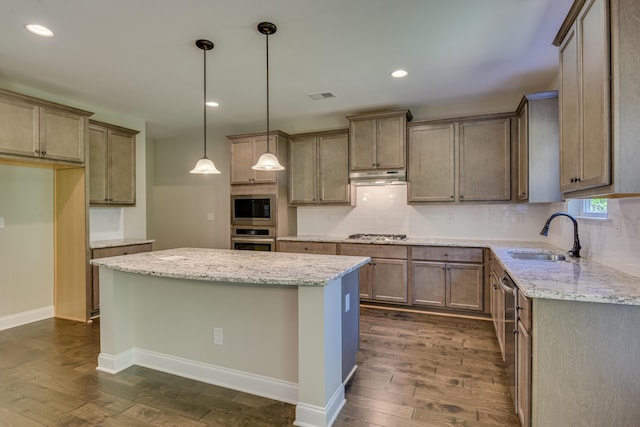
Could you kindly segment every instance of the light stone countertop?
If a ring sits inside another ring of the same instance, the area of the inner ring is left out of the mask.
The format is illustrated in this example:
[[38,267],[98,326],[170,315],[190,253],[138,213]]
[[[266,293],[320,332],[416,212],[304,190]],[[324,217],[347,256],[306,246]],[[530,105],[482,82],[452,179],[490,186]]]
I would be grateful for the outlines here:
[[97,249],[113,247],[126,246],[134,245],[152,243],[156,241],[152,239],[136,239],[128,238],[126,239],[97,240],[90,242],[90,249]]
[[166,277],[233,283],[268,285],[311,286],[325,286],[329,281],[343,276],[370,262],[369,257],[306,254],[296,254],[276,252],[223,250],[219,249],[179,248],[144,253],[91,260],[92,265],[125,272]]
[[424,245],[474,247],[490,248],[522,292],[528,297],[535,298],[632,305],[640,305],[640,278],[609,267],[587,258],[574,259],[566,255],[566,261],[558,262],[514,259],[508,252],[549,252],[565,255],[569,247],[561,249],[543,242],[476,240],[452,239],[420,237],[409,237],[405,240],[387,241],[376,241],[348,239],[347,236],[307,236],[282,237],[277,239],[284,241],[331,242],[340,243],[384,244],[414,246]]

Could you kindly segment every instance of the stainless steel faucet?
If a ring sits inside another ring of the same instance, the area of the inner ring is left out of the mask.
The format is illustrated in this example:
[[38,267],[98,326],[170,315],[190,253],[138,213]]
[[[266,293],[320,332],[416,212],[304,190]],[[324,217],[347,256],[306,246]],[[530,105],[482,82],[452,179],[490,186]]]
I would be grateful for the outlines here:
[[580,258],[580,250],[581,248],[579,240],[578,231],[578,224],[575,218],[571,215],[567,213],[563,212],[557,212],[550,216],[546,222],[540,234],[547,237],[551,221],[558,216],[565,216],[572,220],[574,227],[574,241],[573,248],[568,251],[569,255],[576,258]]

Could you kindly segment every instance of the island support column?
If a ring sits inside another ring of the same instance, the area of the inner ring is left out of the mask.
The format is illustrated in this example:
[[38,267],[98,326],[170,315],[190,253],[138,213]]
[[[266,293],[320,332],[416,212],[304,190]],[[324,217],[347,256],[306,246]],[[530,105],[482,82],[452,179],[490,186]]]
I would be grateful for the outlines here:
[[346,402],[344,387],[342,380],[342,278],[331,280],[326,286],[299,286],[298,291],[298,313],[299,327],[298,331],[299,377],[299,394],[294,425],[306,427],[331,425]]

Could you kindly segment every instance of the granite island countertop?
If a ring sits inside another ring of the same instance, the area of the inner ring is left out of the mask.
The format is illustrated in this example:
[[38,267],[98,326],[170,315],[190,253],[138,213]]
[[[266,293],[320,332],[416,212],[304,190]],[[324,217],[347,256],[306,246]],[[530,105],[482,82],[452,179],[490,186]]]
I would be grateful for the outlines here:
[[280,253],[282,252],[240,251],[217,249],[179,248],[129,255],[90,260],[92,265],[125,272],[165,277],[221,282],[263,285],[322,286],[357,269],[370,261],[369,257]]
[[307,235],[282,237],[277,240],[288,241],[349,243],[418,246],[422,245],[439,246],[479,247],[491,249],[498,260],[527,297],[534,298],[631,305],[640,305],[640,278],[612,268],[587,258],[574,259],[568,256],[564,262],[557,262],[515,259],[508,252],[549,252],[557,254],[565,254],[566,250],[538,241],[517,241],[431,238],[427,237],[409,237],[403,240],[381,241],[350,239],[346,236],[333,236]]

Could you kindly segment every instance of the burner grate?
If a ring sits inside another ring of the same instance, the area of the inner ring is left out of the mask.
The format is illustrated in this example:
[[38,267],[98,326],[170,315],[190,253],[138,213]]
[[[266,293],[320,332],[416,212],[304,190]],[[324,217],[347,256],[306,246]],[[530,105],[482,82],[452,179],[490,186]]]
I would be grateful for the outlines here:
[[398,240],[403,240],[407,238],[406,234],[373,234],[359,233],[357,234],[353,234],[348,237],[349,239],[360,240],[385,241]]

